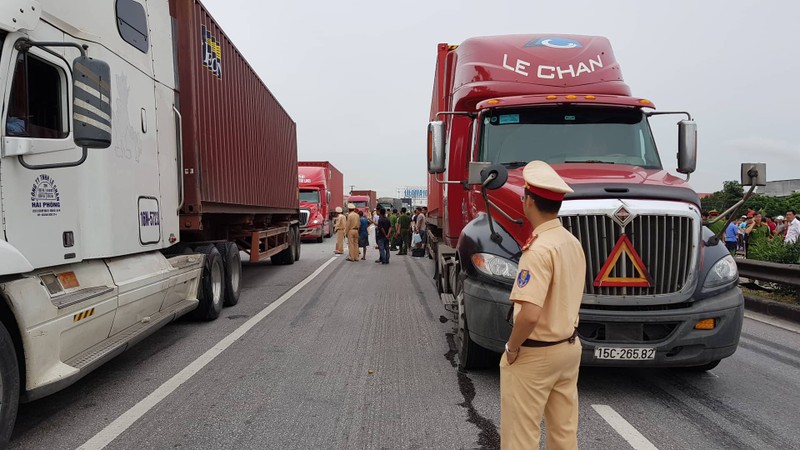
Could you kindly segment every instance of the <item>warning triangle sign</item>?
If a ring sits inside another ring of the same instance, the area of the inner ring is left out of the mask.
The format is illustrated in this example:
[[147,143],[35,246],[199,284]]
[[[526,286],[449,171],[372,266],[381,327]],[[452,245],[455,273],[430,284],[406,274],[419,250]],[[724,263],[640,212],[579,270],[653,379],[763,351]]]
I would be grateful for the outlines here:
[[[626,234],[622,234],[612,250],[610,255],[595,279],[594,286],[599,287],[652,287],[653,281],[639,254],[636,251],[632,243]],[[611,274],[616,266],[623,252],[631,262],[638,275],[637,277],[612,277]]]

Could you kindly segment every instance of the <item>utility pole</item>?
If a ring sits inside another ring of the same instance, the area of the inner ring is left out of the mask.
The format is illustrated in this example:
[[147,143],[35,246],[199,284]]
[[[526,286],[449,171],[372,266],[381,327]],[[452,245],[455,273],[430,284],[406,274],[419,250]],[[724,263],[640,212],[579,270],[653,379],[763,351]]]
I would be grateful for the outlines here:
[[350,185],[350,194],[352,194],[352,192],[354,189],[355,185]]

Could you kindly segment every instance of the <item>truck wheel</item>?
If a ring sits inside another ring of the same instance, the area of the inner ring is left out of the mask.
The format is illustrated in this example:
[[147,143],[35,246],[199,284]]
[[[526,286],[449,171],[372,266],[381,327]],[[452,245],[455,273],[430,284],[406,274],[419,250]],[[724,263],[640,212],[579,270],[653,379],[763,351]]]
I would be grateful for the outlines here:
[[0,323],[0,448],[6,448],[14,427],[17,411],[20,386],[19,371],[16,352],[12,339],[8,332],[2,323]]
[[242,268],[241,260],[238,246],[231,242],[217,243],[217,248],[221,256],[225,273],[224,284],[224,306],[232,306],[237,304],[239,300]]
[[[458,304],[458,319],[457,324],[456,342],[458,354],[458,370],[465,371],[469,369],[483,369],[498,365],[498,354],[491,351],[480,346],[471,340],[468,327],[464,302],[464,296],[462,290],[462,283],[463,275],[456,276],[456,283],[453,287]],[[460,270],[457,265],[453,270]]]
[[213,320],[217,318],[222,310],[225,299],[225,272],[221,256],[215,245],[203,245],[196,249],[196,253],[201,253],[206,255],[203,267],[202,276],[198,290],[199,305],[193,313],[193,317],[197,320]]
[[[317,244],[318,243],[322,243],[324,239],[323,236],[321,236],[316,239]],[[321,229],[321,233],[323,233],[322,231]]]
[[292,228],[294,235],[294,240],[293,238],[294,246],[294,261],[300,261],[302,242],[299,233],[299,229],[296,227]]
[[297,243],[298,239],[295,238],[296,235],[294,227],[290,227],[287,238],[289,245],[287,248],[271,257],[271,263],[278,265],[289,265],[294,263],[296,256],[295,249],[299,247]]

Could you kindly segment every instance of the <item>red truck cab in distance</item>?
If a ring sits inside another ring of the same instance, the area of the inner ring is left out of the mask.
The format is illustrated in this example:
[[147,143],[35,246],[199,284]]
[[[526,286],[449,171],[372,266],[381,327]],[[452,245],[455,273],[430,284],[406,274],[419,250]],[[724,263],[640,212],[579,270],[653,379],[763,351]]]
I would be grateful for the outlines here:
[[[702,226],[698,196],[685,180],[664,171],[648,121],[656,114],[683,114],[689,119],[679,121],[679,173],[693,173],[696,160],[696,127],[688,113],[655,112],[651,101],[632,96],[607,38],[571,35],[511,35],[470,38],[458,46],[439,43],[428,131],[428,244],[436,262],[434,277],[445,304],[454,311],[459,364],[464,369],[495,364],[512,327],[505,321],[522,246],[533,232],[524,216],[520,199],[524,192],[523,168],[531,159],[548,162],[576,192],[565,197],[560,213],[561,223],[581,241],[588,263],[578,332],[583,344],[582,364],[625,366],[677,366],[709,369],[736,350],[743,320],[743,302],[734,261],[721,245],[703,245],[712,233]],[[485,169],[508,174],[507,182],[482,196],[481,171]],[[695,328],[704,319],[713,319],[712,330]]]
[[354,204],[357,210],[361,210],[367,218],[371,218],[371,213],[372,209],[376,208],[377,200],[377,195],[376,191],[370,190],[352,190],[348,202]]
[[343,202],[343,174],[329,162],[301,161],[298,165],[298,182],[300,206],[300,233],[303,240],[313,239],[321,243],[324,237],[332,236],[333,218],[336,206],[341,206]]

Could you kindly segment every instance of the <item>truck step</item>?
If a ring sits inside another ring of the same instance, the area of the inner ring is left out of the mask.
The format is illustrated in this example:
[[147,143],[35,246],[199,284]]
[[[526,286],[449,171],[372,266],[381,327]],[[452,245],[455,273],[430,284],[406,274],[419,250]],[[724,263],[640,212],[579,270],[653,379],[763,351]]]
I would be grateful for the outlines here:
[[195,308],[198,302],[194,300],[184,300],[173,305],[164,310],[152,315],[148,321],[142,321],[110,337],[66,361],[66,364],[82,371],[90,371],[124,351],[130,346],[138,342],[179,316]]
[[457,306],[457,303],[455,297],[451,294],[447,293],[443,293],[440,297],[442,301],[445,308]]
[[115,288],[106,286],[100,286],[96,287],[90,287],[81,289],[72,293],[52,298],[51,303],[59,309],[61,309],[98,297],[111,293],[115,290]]

